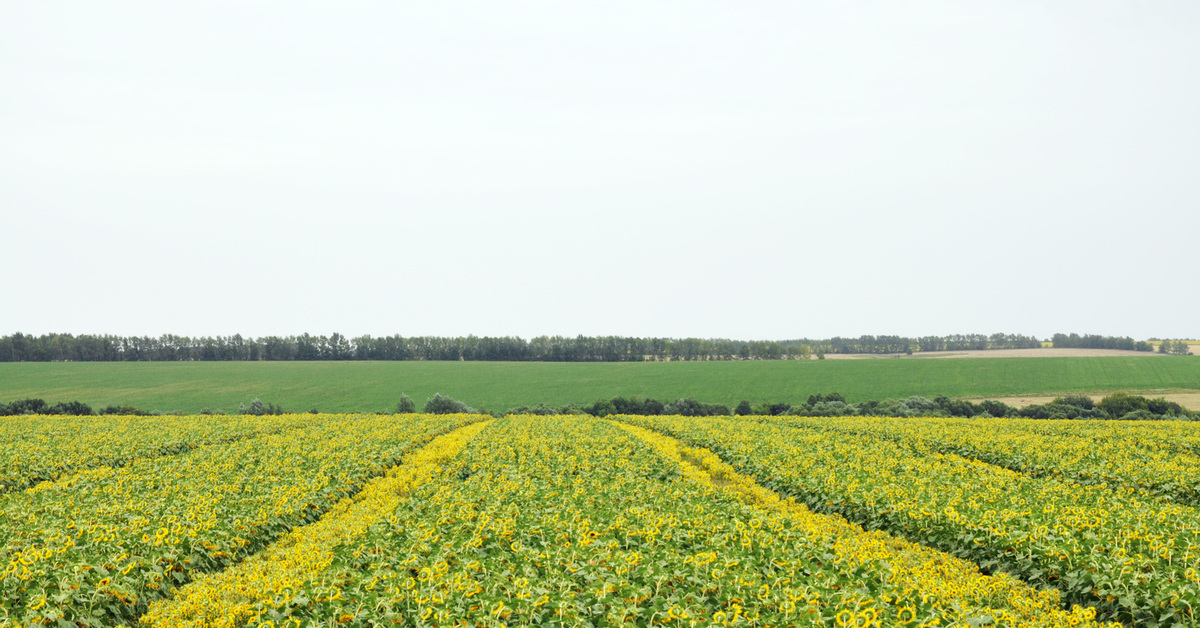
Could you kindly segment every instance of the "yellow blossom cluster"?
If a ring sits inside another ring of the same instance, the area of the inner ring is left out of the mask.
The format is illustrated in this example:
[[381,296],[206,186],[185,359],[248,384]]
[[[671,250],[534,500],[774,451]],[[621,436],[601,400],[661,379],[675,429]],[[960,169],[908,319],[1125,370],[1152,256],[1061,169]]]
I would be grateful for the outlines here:
[[135,459],[125,466],[93,468],[0,497],[0,624],[106,626],[137,620],[150,601],[170,596],[175,588],[201,573],[221,570],[255,553],[288,530],[317,520],[321,514],[397,463],[411,449],[452,428],[480,420],[466,415],[395,417],[364,415],[304,415],[305,427],[201,447],[177,455]]
[[[394,490],[384,478],[364,489],[361,509],[349,503],[315,524],[294,531],[259,558],[180,590],[177,599],[157,606],[142,620],[146,625],[407,626],[974,626],[1097,626],[1092,608],[1063,609],[1057,592],[1037,590],[1007,576],[986,576],[965,561],[877,532],[866,532],[838,517],[816,514],[753,483],[708,452],[677,445],[674,441],[594,418],[525,416],[500,418],[475,435],[464,429],[417,453],[387,477],[422,477]],[[222,616],[222,604],[235,614]]]
[[103,466],[122,466],[135,459],[181,453],[197,447],[279,432],[304,425],[312,419],[294,415],[256,417],[240,416],[167,416],[155,417],[133,416],[33,416],[4,417],[0,424],[0,493],[23,489],[85,469]]
[[1036,477],[974,459],[920,447],[890,437],[748,418],[624,417],[626,421],[672,435],[693,446],[708,448],[758,482],[820,512],[838,513],[868,528],[883,530],[973,561],[988,571],[1005,571],[1035,585],[1059,588],[1066,603],[1096,607],[1099,618],[1132,624],[1196,625],[1200,591],[1196,568],[1200,560],[1200,513],[1188,505],[1142,498],[1130,490],[1114,490],[1103,483],[1087,485],[1057,477]]
[[1163,498],[1194,506],[1200,505],[1200,456],[1186,445],[1187,437],[1200,438],[1200,424],[1183,421],[1155,422],[1151,430],[1146,422],[1101,420],[1084,421],[980,418],[964,419],[926,418],[835,417],[831,418],[786,417],[778,421],[797,426],[889,438],[918,450],[957,454],[1035,476],[1051,476],[1086,484],[1105,483],[1111,487],[1128,489],[1148,499]]
[[354,541],[385,514],[393,511],[412,490],[437,476],[446,462],[457,454],[469,440],[490,423],[481,421],[440,436],[405,457],[402,464],[366,484],[360,493],[342,500],[315,523],[297,528],[263,551],[223,572],[205,575],[178,590],[174,598],[156,603],[140,621],[142,625],[182,627],[189,626],[231,627],[258,624],[266,610],[285,606],[293,602],[292,593],[298,585],[307,583],[331,565],[335,548]]

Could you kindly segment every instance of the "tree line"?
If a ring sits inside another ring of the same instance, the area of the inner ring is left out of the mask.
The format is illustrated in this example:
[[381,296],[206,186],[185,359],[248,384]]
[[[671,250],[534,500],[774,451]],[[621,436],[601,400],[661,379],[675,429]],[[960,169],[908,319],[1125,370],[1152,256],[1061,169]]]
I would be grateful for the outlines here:
[[1136,341],[1128,337],[1118,337],[1089,334],[1081,335],[1073,333],[1069,334],[1055,333],[1052,338],[1052,343],[1055,348],[1086,348],[1109,349],[1150,352],[1154,350],[1153,345],[1145,341]]
[[0,337],[0,362],[39,362],[62,361],[93,362],[141,361],[281,361],[370,360],[609,362],[804,359],[832,354],[876,354],[1041,347],[1038,338],[1014,334],[976,334],[917,337],[863,335],[857,338],[799,339],[777,341],[687,338],[647,338],[620,336],[540,336],[535,338],[474,336],[456,337],[420,336],[348,337],[341,334],[249,337],[240,335],[192,337],[168,334],[156,337],[142,336],[47,334],[37,336],[19,333]]
[[[732,411],[728,405],[704,403],[689,397],[666,401],[645,397],[613,397],[586,404],[520,406],[503,411],[476,410],[464,402],[439,393],[427,399],[421,411],[434,414],[479,413],[498,417],[515,414],[608,416],[621,414],[636,415],[726,416],[732,415],[830,417],[853,416],[902,417],[932,417],[1127,420],[1199,420],[1200,412],[1189,411],[1176,402],[1124,393],[1116,393],[1103,397],[1098,403],[1083,394],[1059,397],[1048,403],[1017,408],[996,400],[985,400],[977,403],[940,395],[932,399],[920,396],[849,403],[843,395],[835,393],[809,395],[806,402],[796,404],[764,402],[753,404],[744,399]],[[161,415],[162,411],[147,411],[131,405],[111,405],[95,412],[87,404],[77,401],[50,404],[41,399],[24,399],[0,404],[0,416],[27,415]],[[245,415],[276,415],[290,412],[277,405],[255,398],[248,407],[242,403],[237,413]],[[416,400],[402,393],[392,414],[405,414],[417,412]],[[205,408],[200,415],[225,414]],[[319,414],[314,407],[308,413]]]

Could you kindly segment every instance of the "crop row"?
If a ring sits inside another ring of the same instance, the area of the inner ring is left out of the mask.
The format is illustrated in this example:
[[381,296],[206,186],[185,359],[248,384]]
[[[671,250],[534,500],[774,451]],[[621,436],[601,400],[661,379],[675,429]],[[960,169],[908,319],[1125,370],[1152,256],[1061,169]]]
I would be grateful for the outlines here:
[[[915,450],[957,454],[1038,477],[1058,477],[1084,484],[1100,484],[1128,489],[1149,498],[1165,498],[1193,506],[1200,505],[1200,455],[1163,446],[1147,437],[1141,423],[1114,421],[1045,421],[1006,419],[883,418],[869,417],[807,418],[789,417],[781,421],[789,425],[894,439]],[[1189,422],[1175,422],[1199,435],[1200,429]]]
[[403,461],[384,476],[370,480],[359,494],[342,500],[316,523],[298,527],[265,550],[222,572],[202,575],[189,585],[178,590],[174,598],[156,603],[139,622],[144,625],[158,626],[222,628],[263,623],[264,614],[269,615],[271,623],[284,619],[274,610],[277,606],[295,601],[292,588],[324,572],[332,563],[335,548],[358,540],[372,524],[395,509],[415,488],[437,476],[445,463],[459,452],[467,442],[490,422],[469,425],[439,436],[425,446],[406,455]]
[[112,416],[96,417],[48,416],[22,416],[6,417],[0,423],[0,493],[23,489],[85,469],[104,466],[121,466],[135,459],[183,453],[197,447],[279,432],[315,422],[313,417],[302,415],[247,417],[239,416],[165,417]]
[[0,623],[68,623],[79,626],[106,626],[136,620],[153,600],[170,595],[173,589],[199,573],[220,570],[258,551],[287,530],[317,520],[322,513],[400,460],[410,449],[451,428],[477,420],[474,416],[411,416],[407,417],[329,416],[310,427],[195,449],[182,455],[134,460],[124,468],[104,467],[84,471],[0,498]]
[[[610,626],[615,625],[980,625],[992,622],[1028,626],[1094,625],[1091,609],[1062,610],[1057,591],[1038,591],[1009,576],[983,576],[975,565],[880,532],[867,532],[839,517],[818,514],[756,486],[708,453],[681,447],[669,439],[593,418],[509,417],[492,423],[463,447],[441,473],[397,491],[388,489],[391,479],[421,466],[421,452],[362,492],[365,507],[333,511],[317,524],[297,529],[261,555],[223,574],[206,577],[180,589],[175,599],[155,606],[143,621],[149,625],[221,626],[254,623],[277,626],[342,625]],[[450,434],[440,454],[423,457],[438,462],[463,441]],[[213,617],[237,602],[228,623]]]
[[708,448],[762,484],[821,511],[839,513],[872,529],[883,529],[974,562],[986,569],[1011,573],[1035,585],[1058,587],[1067,603],[1094,606],[1101,618],[1148,626],[1196,625],[1200,602],[1200,579],[1195,568],[1200,560],[1200,515],[1190,507],[1169,502],[1147,501],[1097,485],[1086,486],[1053,478],[1038,478],[952,454],[918,451],[892,440],[741,419],[700,419],[676,417],[625,417],[626,421],[671,434],[693,445]]

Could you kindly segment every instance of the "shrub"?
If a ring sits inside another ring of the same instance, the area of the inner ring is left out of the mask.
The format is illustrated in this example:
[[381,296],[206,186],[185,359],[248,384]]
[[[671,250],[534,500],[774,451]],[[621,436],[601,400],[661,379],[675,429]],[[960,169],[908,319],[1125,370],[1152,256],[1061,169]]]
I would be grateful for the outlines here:
[[587,413],[592,415],[601,417],[616,414],[618,413],[615,406],[611,400],[602,399],[595,402],[591,407],[586,409]]
[[1120,417],[1136,410],[1144,409],[1148,409],[1147,401],[1144,397],[1137,395],[1132,395],[1125,393],[1115,393],[1101,399],[1097,407],[1105,412],[1111,417]]
[[119,406],[111,405],[106,407],[100,411],[100,415],[123,415],[146,416],[151,416],[151,412],[139,408],[128,404]]
[[1120,416],[1120,420],[1161,420],[1163,417],[1146,409],[1137,409]]
[[5,414],[12,415],[37,414],[46,414],[47,405],[45,401],[41,399],[30,398],[12,402],[5,407]]
[[444,396],[439,393],[435,393],[434,397],[427,399],[423,412],[430,414],[445,414],[468,413],[475,413],[475,410],[467,406],[464,402],[456,400],[448,396]]
[[1052,403],[1064,405],[1069,405],[1088,410],[1095,408],[1095,403],[1090,397],[1083,395],[1069,395],[1054,399]]
[[396,412],[401,414],[414,413],[416,412],[416,408],[415,401],[411,399],[408,395],[402,393],[396,407]]
[[259,398],[254,398],[249,407],[241,406],[241,413],[258,416],[269,415],[280,415],[285,413],[281,407],[271,403],[264,404]]
[[46,414],[57,414],[83,416],[93,415],[93,409],[88,405],[78,401],[72,401],[70,402],[61,402],[47,409]]
[[1017,412],[1016,408],[999,401],[991,400],[984,400],[978,404],[984,414],[994,417],[1007,417],[1016,416]]
[[731,414],[727,406],[716,404],[704,404],[692,398],[680,398],[666,405],[664,409],[664,414],[670,415],[691,416],[718,416]]

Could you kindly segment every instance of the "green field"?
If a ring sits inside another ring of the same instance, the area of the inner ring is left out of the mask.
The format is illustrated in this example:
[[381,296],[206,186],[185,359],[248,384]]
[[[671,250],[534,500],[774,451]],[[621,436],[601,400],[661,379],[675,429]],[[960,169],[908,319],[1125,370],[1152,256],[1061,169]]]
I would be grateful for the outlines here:
[[522,405],[584,403],[619,395],[643,395],[665,400],[691,396],[704,402],[734,404],[741,400],[797,403],[816,393],[840,392],[852,401],[913,396],[997,396],[1060,392],[1200,388],[1200,359],[1189,357],[1119,357],[928,359],[639,363],[391,362],[0,363],[0,402],[35,396],[51,402],[78,400],[96,407],[129,404],[152,410],[197,412],[206,407],[229,412],[256,397],[298,412],[315,407],[324,412],[375,411],[392,408],[402,391],[415,399],[419,406],[437,391],[479,407],[498,411]]

